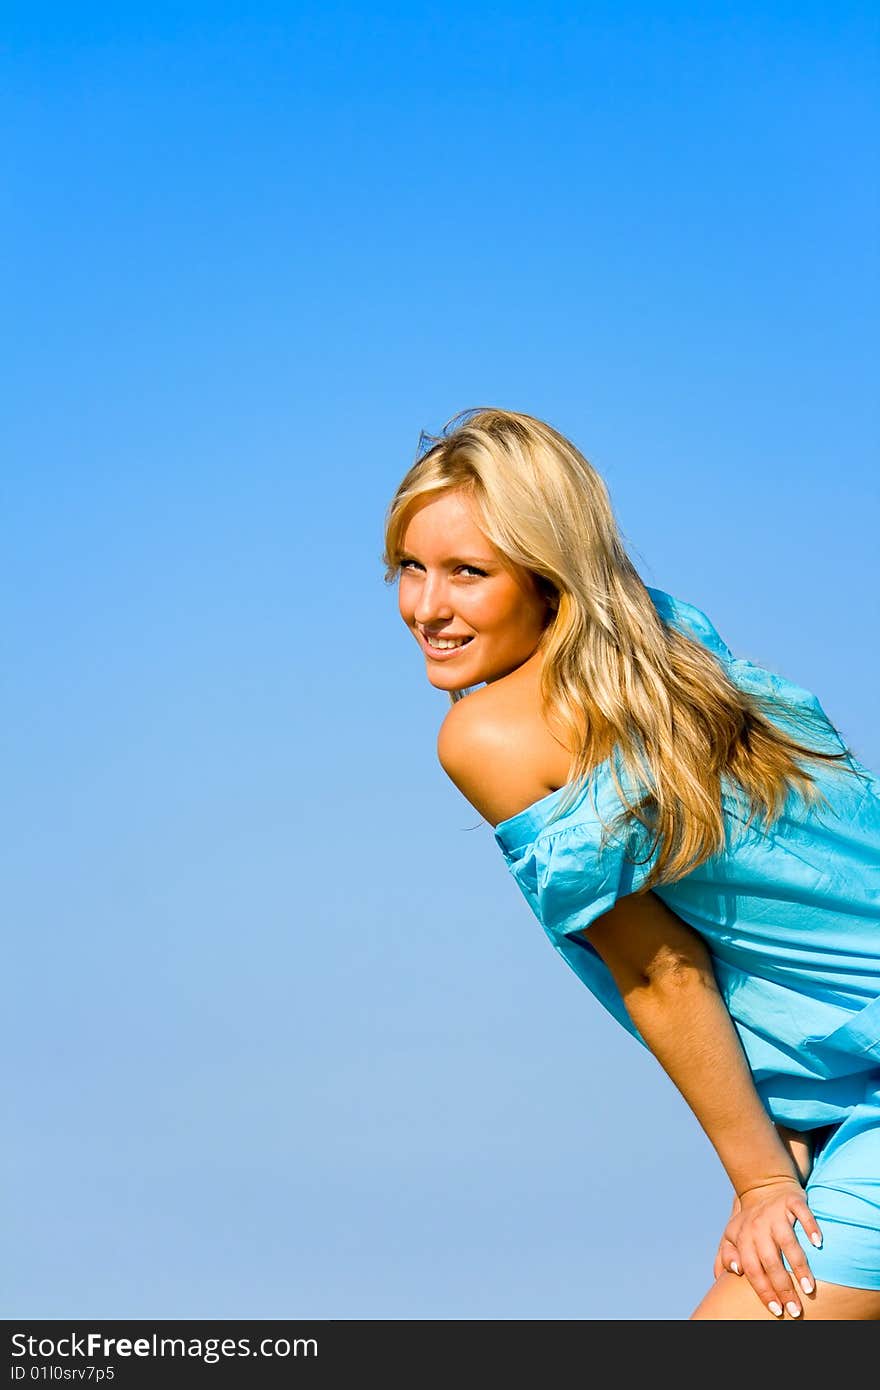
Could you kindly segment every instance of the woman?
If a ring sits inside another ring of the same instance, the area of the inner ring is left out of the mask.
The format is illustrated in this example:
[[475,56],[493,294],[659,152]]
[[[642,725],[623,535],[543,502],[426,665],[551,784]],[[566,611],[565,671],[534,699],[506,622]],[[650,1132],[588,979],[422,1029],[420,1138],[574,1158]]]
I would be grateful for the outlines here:
[[716,1250],[713,1282],[691,1319],[880,1319],[880,781],[853,757],[811,693],[731,653],[702,611],[642,582],[622,545],[604,482],[571,442],[538,418],[501,409],[483,409],[456,416],[406,473],[387,512],[384,557],[387,582],[397,580],[400,614],[425,656],[428,681],[451,698],[437,741],[438,760],[455,785],[487,821],[517,883],[556,949],[617,1020],[658,1059],[697,1117],[734,1187],[733,1209]]

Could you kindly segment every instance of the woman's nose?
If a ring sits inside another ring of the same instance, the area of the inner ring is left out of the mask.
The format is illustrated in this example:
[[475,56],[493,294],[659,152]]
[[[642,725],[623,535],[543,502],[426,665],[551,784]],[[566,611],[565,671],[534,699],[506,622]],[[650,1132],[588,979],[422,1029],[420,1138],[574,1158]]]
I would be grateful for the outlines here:
[[442,579],[426,577],[424,583],[420,586],[414,612],[414,616],[417,622],[427,625],[433,622],[446,620],[452,617],[452,609]]

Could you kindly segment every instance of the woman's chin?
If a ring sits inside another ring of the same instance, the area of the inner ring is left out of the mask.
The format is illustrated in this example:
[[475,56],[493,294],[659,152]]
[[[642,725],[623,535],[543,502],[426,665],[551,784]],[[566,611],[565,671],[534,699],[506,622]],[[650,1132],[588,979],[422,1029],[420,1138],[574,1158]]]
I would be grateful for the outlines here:
[[469,676],[466,678],[459,674],[457,675],[450,671],[439,671],[429,667],[426,673],[429,681],[435,688],[448,691],[467,688],[482,681],[483,677],[478,674]]

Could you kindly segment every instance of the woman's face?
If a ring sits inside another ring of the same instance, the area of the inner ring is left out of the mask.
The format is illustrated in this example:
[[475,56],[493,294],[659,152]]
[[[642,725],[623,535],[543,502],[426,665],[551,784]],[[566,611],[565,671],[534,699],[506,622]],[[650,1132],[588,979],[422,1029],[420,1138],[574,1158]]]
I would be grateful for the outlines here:
[[[492,682],[510,673],[535,653],[549,615],[547,602],[538,590],[530,571],[504,560],[479,527],[469,497],[459,489],[451,489],[423,501],[413,510],[404,535],[398,594],[400,613],[425,655],[428,679],[436,688],[450,691]],[[466,639],[448,648],[432,647],[431,640]]]

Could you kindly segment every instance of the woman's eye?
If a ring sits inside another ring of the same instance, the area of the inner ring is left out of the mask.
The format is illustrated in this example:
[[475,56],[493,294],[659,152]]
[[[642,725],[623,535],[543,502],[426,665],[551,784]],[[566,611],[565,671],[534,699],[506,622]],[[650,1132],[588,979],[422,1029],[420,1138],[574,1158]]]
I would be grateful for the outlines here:
[[[475,566],[469,565],[463,565],[458,568],[462,571],[467,571],[471,574],[480,577],[487,577],[487,572]],[[421,568],[421,563],[410,559],[400,561],[400,569],[405,570],[412,567]]]

